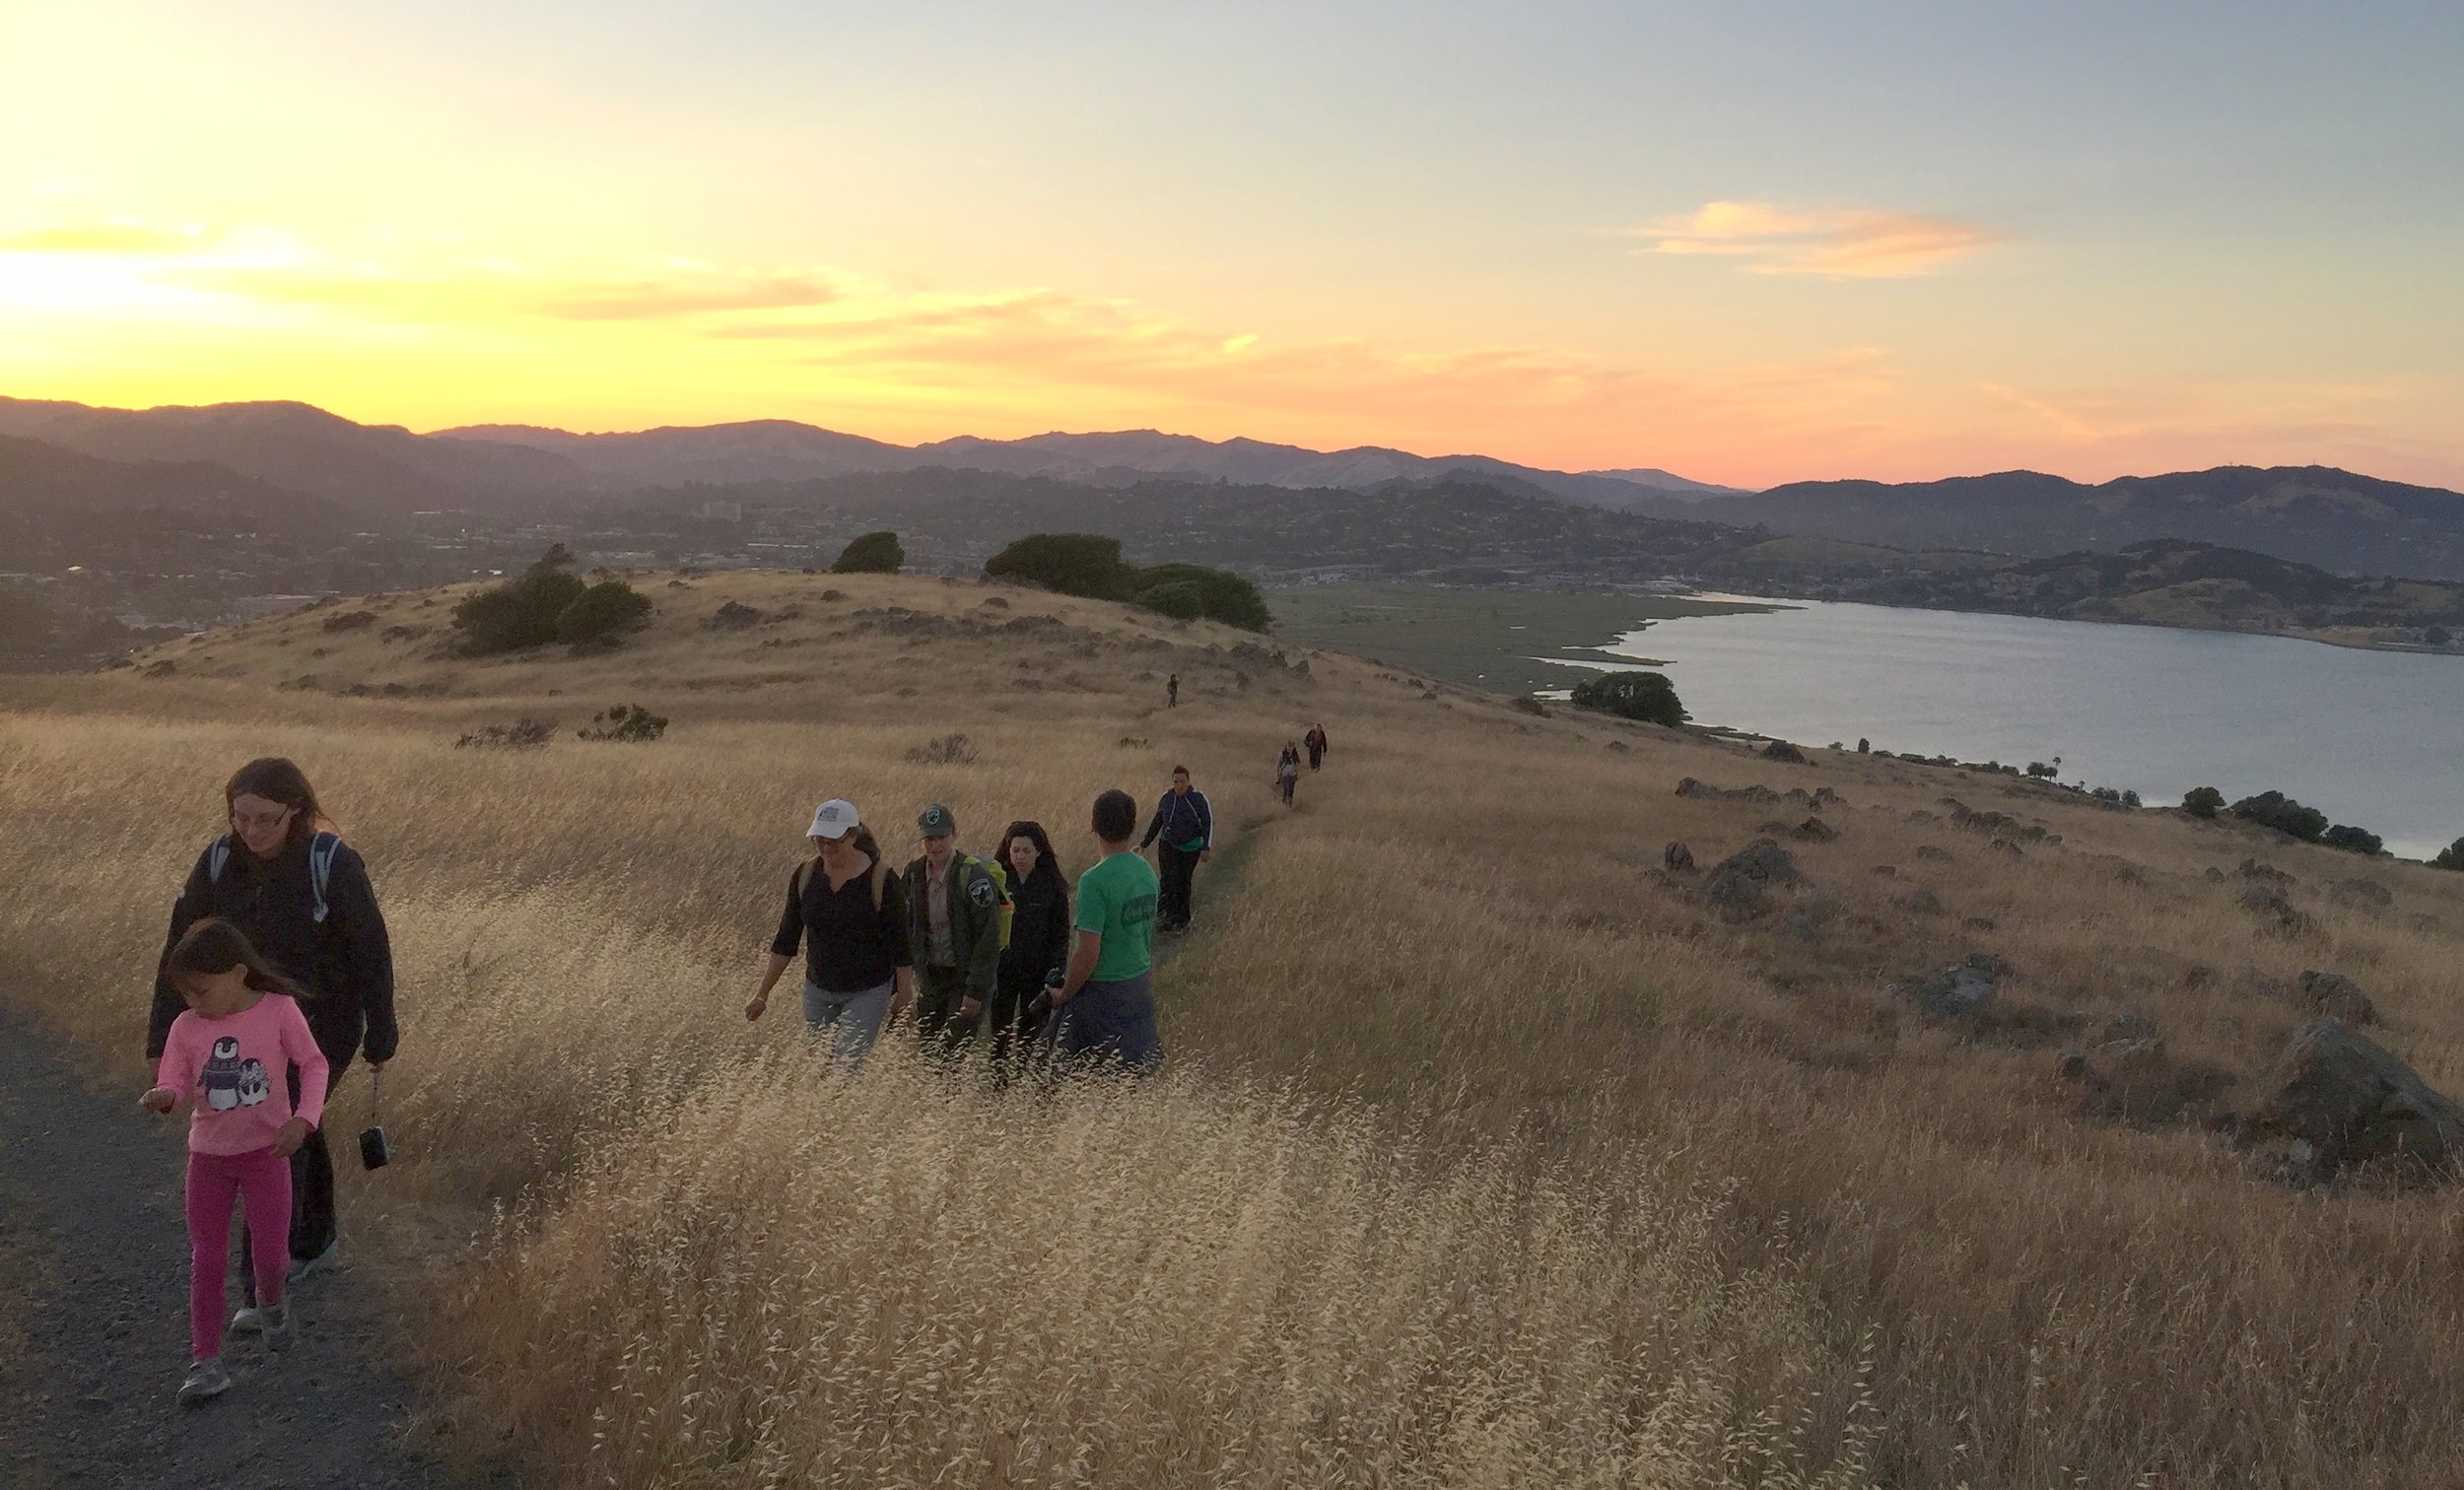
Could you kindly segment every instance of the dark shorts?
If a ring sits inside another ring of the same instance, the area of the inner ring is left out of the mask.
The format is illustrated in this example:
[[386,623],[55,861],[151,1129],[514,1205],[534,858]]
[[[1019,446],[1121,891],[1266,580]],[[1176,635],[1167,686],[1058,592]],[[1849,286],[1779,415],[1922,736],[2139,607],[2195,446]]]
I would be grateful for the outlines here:
[[1057,1013],[1056,1047],[1063,1056],[1098,1063],[1118,1063],[1142,1072],[1159,1068],[1164,1056],[1159,1034],[1150,973],[1115,982],[1089,982]]

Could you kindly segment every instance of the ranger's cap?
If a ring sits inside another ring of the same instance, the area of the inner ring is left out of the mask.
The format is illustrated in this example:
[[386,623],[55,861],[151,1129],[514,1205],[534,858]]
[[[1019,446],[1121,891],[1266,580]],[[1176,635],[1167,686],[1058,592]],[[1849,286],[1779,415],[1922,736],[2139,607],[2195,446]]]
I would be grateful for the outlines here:
[[946,806],[935,802],[927,807],[919,815],[918,826],[923,836],[929,838],[955,835],[957,827],[954,816]]
[[837,840],[857,828],[859,821],[856,809],[853,803],[843,799],[832,799],[819,804],[807,836],[820,839]]

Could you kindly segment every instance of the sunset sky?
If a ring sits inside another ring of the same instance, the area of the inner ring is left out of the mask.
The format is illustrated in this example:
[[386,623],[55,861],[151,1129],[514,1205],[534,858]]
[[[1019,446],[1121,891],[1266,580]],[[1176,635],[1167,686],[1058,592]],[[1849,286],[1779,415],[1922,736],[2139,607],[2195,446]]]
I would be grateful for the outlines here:
[[2025,466],[2086,478],[2226,463],[2323,463],[2464,487],[2464,7],[2452,1],[1841,4],[1825,0],[1490,4],[814,3],[32,4],[0,4],[0,394],[126,405],[290,397],[415,430],[495,421],[607,430],[779,416],[896,440],[1123,428],[1494,455],[1567,469],[1650,465],[1737,485],[1832,475],[1910,479]]

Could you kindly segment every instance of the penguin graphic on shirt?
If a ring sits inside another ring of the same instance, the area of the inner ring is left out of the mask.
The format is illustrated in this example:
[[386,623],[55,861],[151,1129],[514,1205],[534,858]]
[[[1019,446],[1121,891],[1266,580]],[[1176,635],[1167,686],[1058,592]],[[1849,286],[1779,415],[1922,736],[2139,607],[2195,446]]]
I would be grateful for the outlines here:
[[248,1057],[241,1062],[237,1091],[239,1106],[252,1107],[263,1103],[269,1095],[270,1085],[267,1068],[262,1061]]
[[240,1106],[243,1066],[239,1056],[239,1043],[235,1037],[226,1036],[215,1039],[210,1056],[201,1067],[200,1080],[207,1109],[218,1112],[233,1110]]

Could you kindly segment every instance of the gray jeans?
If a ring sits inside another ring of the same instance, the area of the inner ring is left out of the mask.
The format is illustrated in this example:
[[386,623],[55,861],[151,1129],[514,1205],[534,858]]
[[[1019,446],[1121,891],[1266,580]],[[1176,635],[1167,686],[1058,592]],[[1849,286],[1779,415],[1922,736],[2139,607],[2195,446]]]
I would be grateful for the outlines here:
[[891,1004],[894,982],[885,982],[871,989],[845,994],[826,990],[807,981],[802,989],[803,1014],[809,1028],[816,1036],[826,1029],[832,1034],[832,1059],[850,1071],[859,1066],[877,1039]]

